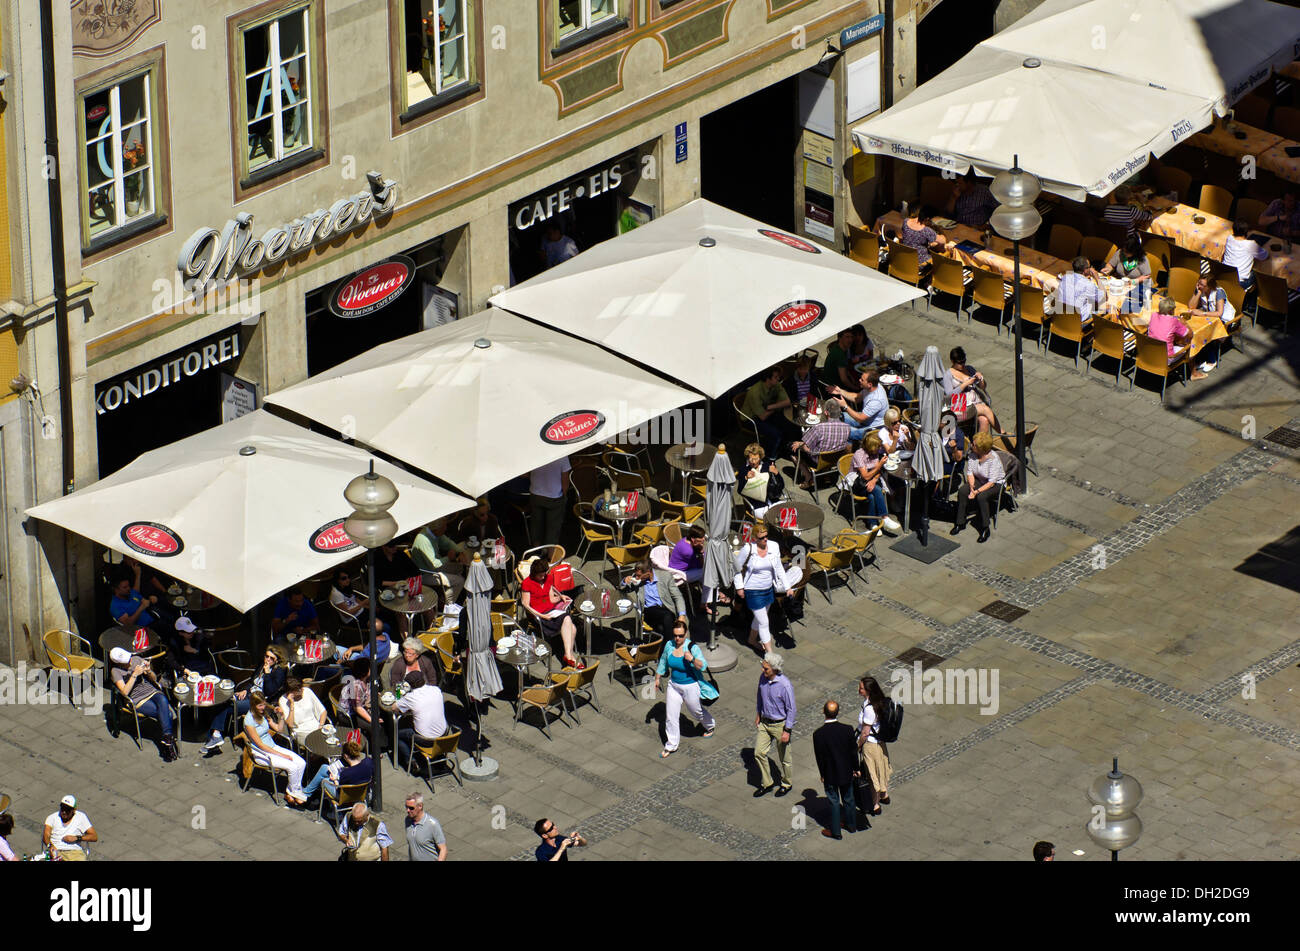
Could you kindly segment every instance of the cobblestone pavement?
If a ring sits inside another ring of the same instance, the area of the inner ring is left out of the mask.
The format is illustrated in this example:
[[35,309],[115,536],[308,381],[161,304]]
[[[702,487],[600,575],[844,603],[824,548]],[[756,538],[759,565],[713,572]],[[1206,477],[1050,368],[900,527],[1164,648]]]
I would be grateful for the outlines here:
[[[544,815],[589,837],[584,859],[1026,858],[1035,839],[1052,839],[1061,859],[1106,859],[1086,837],[1086,788],[1116,757],[1144,785],[1143,836],[1129,857],[1136,859],[1284,859],[1300,854],[1294,800],[1300,767],[1300,606],[1294,561],[1270,580],[1237,570],[1300,522],[1300,452],[1265,437],[1282,425],[1300,426],[1297,343],[1261,326],[1247,332],[1247,353],[1230,352],[1208,381],[1172,388],[1164,408],[1141,380],[1135,390],[1026,342],[1025,375],[1038,471],[1017,513],[1003,513],[990,542],[979,546],[967,531],[958,550],[928,567],[879,545],[879,563],[827,597],[810,585],[806,620],[781,647],[802,708],[794,742],[794,794],[754,800],[753,700],[758,660],[743,649],[737,669],[721,675],[715,737],[686,722],[680,752],[661,760],[663,697],[597,675],[597,709],[581,704],[581,724],[552,725],[550,741],[530,721],[512,729],[509,704],[498,702],[484,725],[500,779],[462,787],[440,775],[430,796],[423,782],[385,771],[385,818],[397,825],[403,793],[423,788],[428,809],[445,826],[453,859],[531,859],[534,819]],[[101,833],[96,859],[332,859],[338,851],[329,829],[236,785],[232,752],[202,761],[190,743],[181,762],[163,766],[150,745],[107,736],[102,716],[82,716],[67,704],[11,706],[0,731],[0,789],[14,799],[14,848],[31,851],[57,798],[74,791]],[[909,669],[911,649],[930,652],[932,669],[997,671],[996,705],[911,703],[893,756],[894,800],[870,830],[834,843],[817,834],[828,814],[809,740],[825,698],[837,698],[850,716],[857,709],[856,676]],[[884,314],[868,325],[880,349],[918,355],[926,344],[962,347],[993,383],[992,402],[1010,426],[1012,351],[991,326],[920,305]],[[1026,611],[1010,622],[980,612],[996,600]],[[830,515],[826,537],[844,521]]]

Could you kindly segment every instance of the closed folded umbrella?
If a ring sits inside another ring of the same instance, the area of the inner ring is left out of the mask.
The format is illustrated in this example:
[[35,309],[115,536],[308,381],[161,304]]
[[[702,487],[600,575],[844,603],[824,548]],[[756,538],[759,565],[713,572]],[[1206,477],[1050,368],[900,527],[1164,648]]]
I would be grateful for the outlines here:
[[466,609],[468,653],[465,675],[466,691],[471,702],[468,705],[475,721],[475,741],[473,753],[476,763],[481,763],[481,720],[478,713],[478,701],[497,695],[503,687],[492,648],[490,613],[490,601],[493,585],[491,574],[476,553],[467,574],[465,588],[468,594]]
[[721,444],[707,472],[706,509],[708,536],[705,550],[703,583],[713,589],[713,602],[715,617],[711,625],[710,648],[716,648],[716,593],[731,580],[731,548],[728,541],[731,528],[732,492],[736,479],[736,475],[723,446]]
[[936,346],[928,346],[916,372],[918,388],[918,406],[921,430],[913,460],[913,468],[919,481],[927,485],[923,492],[923,510],[920,535],[922,543],[928,541],[930,492],[927,484],[942,479],[944,457],[939,425],[943,404],[943,381],[944,369]]

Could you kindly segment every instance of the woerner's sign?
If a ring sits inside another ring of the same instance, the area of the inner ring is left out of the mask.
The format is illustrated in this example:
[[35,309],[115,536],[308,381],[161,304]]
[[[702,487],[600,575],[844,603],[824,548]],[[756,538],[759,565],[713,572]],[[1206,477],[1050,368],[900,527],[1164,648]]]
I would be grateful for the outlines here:
[[367,172],[369,187],[337,201],[327,210],[323,208],[266,231],[260,238],[253,237],[253,215],[243,212],[228,221],[223,229],[203,228],[196,231],[181,248],[177,265],[187,288],[199,299],[216,285],[249,275],[281,260],[307,250],[338,235],[361,227],[373,218],[383,217],[393,210],[397,197],[396,182],[375,171]]
[[103,415],[131,402],[149,396],[171,384],[238,357],[240,353],[240,328],[236,327],[222,333],[217,339],[198,342],[186,349],[175,352],[153,366],[141,369],[132,376],[96,388],[95,403],[97,415]]
[[537,194],[516,204],[511,210],[511,223],[516,229],[525,230],[560,213],[569,211],[574,200],[594,198],[619,187],[624,176],[632,171],[633,161],[626,155],[603,166],[597,167],[566,183],[547,192]]

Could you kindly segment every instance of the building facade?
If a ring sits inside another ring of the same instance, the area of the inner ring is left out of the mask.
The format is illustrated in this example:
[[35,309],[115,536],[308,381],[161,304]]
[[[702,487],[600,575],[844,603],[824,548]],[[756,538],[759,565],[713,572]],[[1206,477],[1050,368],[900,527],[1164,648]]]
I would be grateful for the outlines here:
[[[895,0],[893,50],[884,48],[882,3],[832,0],[166,0],[53,2],[53,73],[43,70],[39,4],[0,0],[0,65],[7,73],[0,153],[7,220],[0,239],[0,455],[5,506],[1,662],[24,657],[23,635],[68,625],[95,633],[109,622],[93,591],[100,551],[24,518],[24,509],[63,493],[59,383],[69,387],[75,487],[90,485],[145,452],[231,419],[276,391],[392,339],[480,310],[494,291],[544,269],[571,238],[579,249],[612,237],[701,195],[841,249],[846,226],[870,217],[879,173],[867,156],[854,156],[848,129],[881,107],[883,76],[896,99],[913,83],[915,24],[935,3]],[[44,101],[47,80],[55,90],[71,371],[65,383],[58,373]]]

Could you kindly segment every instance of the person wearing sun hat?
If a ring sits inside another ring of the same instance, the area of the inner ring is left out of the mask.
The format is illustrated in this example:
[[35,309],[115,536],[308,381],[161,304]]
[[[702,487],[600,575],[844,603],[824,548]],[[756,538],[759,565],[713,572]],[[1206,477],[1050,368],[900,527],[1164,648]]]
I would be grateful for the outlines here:
[[67,795],[62,798],[58,810],[46,818],[43,829],[42,842],[45,847],[54,849],[61,860],[85,861],[88,857],[83,842],[98,842],[98,836],[86,814],[78,810],[76,796]]
[[159,720],[163,730],[162,752],[165,762],[172,762],[179,756],[174,739],[173,713],[165,695],[160,691],[158,679],[148,661],[122,647],[115,647],[110,652],[111,671],[110,675],[114,685],[136,711]]

